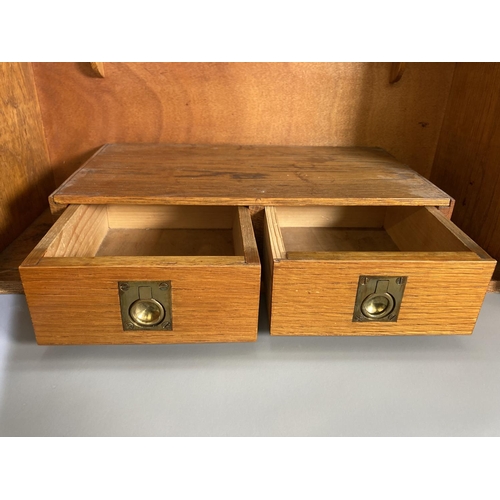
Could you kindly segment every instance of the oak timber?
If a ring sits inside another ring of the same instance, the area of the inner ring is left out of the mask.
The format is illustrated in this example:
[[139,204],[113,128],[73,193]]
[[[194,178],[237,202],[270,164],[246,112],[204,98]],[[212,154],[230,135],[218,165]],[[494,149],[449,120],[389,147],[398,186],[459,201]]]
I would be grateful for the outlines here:
[[[401,261],[390,258],[370,260],[310,261],[288,260],[274,262],[272,292],[271,335],[406,335],[471,334],[482,304],[495,262],[483,260],[444,260]],[[398,322],[353,322],[352,318],[359,279],[360,275],[379,276],[408,276]]]
[[6,248],[0,254],[0,294],[23,294],[23,289],[19,272],[19,266],[40,241],[52,225],[53,219],[49,209],[46,209],[27,229]]
[[[47,247],[44,257],[72,257],[133,256],[221,256],[240,255],[244,258],[249,251],[248,258],[252,263],[258,262],[258,252],[248,243],[254,240],[248,209],[231,207],[140,206],[118,205],[75,205],[69,210],[75,214],[65,222],[63,227]],[[243,231],[246,235],[246,246],[243,239]]]
[[[231,212],[232,229],[205,228],[209,220],[202,216],[205,207],[197,207],[201,228],[179,228],[183,221],[192,226],[197,215],[189,207],[184,215],[181,206],[172,212],[171,207],[153,207],[131,218],[132,229],[124,228],[126,220],[117,208],[97,205],[72,205],[62,215],[20,267],[21,274],[37,340],[41,344],[135,344],[256,341],[260,282],[260,264],[248,208],[222,207],[217,211],[223,215],[221,225],[227,226],[226,213]],[[172,331],[125,331],[122,325],[117,285],[119,281],[162,281],[170,281],[172,289]],[[154,229],[136,229],[141,215]],[[109,228],[108,213],[113,214],[113,224],[122,227]],[[175,228],[168,229],[169,219]],[[172,235],[181,239],[172,241]],[[193,238],[197,231],[203,233]],[[167,255],[178,251],[179,255]],[[124,213],[131,213],[130,207]]]
[[465,260],[481,260],[480,256],[472,252],[461,251],[461,252],[452,251],[446,252],[414,252],[408,251],[404,252],[398,251],[374,251],[372,246],[371,250],[363,251],[287,251],[286,256],[288,260],[315,260],[319,261],[330,260],[387,260],[408,261],[417,262],[425,260],[431,261],[442,260],[448,261]]
[[385,206],[389,205],[432,206],[450,206],[451,198],[414,171],[379,148],[350,148],[316,147],[169,145],[164,144],[110,144],[105,146],[51,195],[51,208],[55,213],[72,204],[241,205],[358,205]]
[[[279,225],[281,207],[266,207],[265,263],[264,276],[271,296],[268,300],[271,320],[271,335],[400,335],[423,334],[471,334],[496,262],[433,207],[387,207],[384,223],[385,234],[397,246],[396,251],[384,251],[379,238],[373,238],[374,226],[378,225],[377,218],[369,218],[367,225],[369,237],[359,246],[361,212],[332,219],[332,226],[337,219],[341,227],[335,228],[346,242],[333,238],[318,240],[318,233],[329,228],[317,227],[326,208],[317,206],[318,215],[314,216],[310,206],[308,218],[301,218],[304,228],[283,227]],[[404,276],[408,277],[398,322],[353,322],[352,318],[359,279],[360,275],[379,276]],[[343,220],[357,221],[355,228],[350,231],[343,226]],[[360,251],[344,251],[348,244]],[[311,220],[312,227],[307,227],[307,219]]]
[[[222,264],[192,266],[188,264],[165,264],[157,267],[140,263],[133,267],[87,266],[70,266],[50,265],[50,258],[47,266],[21,267],[26,296],[38,343],[43,344],[137,344],[256,341],[257,335],[257,325],[260,283],[260,267],[243,263],[230,265]],[[117,285],[118,281],[156,281],[171,280],[173,304],[173,331],[124,331],[121,322]]]
[[[490,254],[500,262],[500,128],[499,124],[500,108],[500,63],[457,63],[444,120],[430,178],[436,184],[451,194],[457,200],[452,220]],[[500,267],[498,265],[489,291],[500,291]]]
[[4,249],[30,225],[48,206],[47,198],[55,186],[44,135],[41,116],[36,93],[31,63],[0,63],[0,251]]
[[45,252],[44,257],[91,257],[95,256],[109,230],[107,219],[107,212],[105,206],[83,206],[75,206],[76,210],[74,215],[54,239],[50,244]]

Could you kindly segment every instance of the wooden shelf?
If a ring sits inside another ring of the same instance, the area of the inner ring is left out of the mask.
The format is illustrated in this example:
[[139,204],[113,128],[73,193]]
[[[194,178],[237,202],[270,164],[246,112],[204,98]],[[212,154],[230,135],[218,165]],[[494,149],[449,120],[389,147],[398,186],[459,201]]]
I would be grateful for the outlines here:
[[450,206],[451,198],[427,180],[380,148],[297,147],[293,146],[224,146],[145,144],[110,144],[104,146],[74,174],[50,197],[52,212],[57,213],[70,204],[153,204],[184,205],[345,205],[386,206],[391,205]]
[[0,253],[0,294],[20,294],[24,293],[19,273],[18,267],[38,243],[52,225],[53,220],[50,211],[47,209],[44,213],[35,220],[19,237]]

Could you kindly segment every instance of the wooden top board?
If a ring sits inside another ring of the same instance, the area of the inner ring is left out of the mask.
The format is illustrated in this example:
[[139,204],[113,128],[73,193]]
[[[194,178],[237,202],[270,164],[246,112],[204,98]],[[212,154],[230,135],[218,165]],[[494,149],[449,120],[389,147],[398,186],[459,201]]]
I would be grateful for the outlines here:
[[380,148],[297,147],[291,146],[240,146],[141,144],[110,144],[104,146],[50,196],[52,209],[70,204],[171,204],[194,205],[389,205],[450,206],[451,198],[427,180]]

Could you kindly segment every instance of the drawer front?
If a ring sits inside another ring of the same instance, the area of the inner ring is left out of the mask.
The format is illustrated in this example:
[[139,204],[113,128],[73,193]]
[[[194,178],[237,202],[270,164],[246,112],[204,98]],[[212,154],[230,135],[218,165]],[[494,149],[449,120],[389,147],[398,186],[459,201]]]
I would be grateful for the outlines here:
[[[20,271],[38,344],[146,344],[256,341],[260,284],[260,264],[248,208],[211,207],[208,211],[201,207],[140,207],[70,206],[21,266]],[[130,330],[123,320],[119,283],[167,282],[171,299],[171,318],[167,328],[147,329],[135,324]]]
[[[401,335],[424,334],[468,334],[472,332],[496,263],[469,238],[433,208],[391,207],[316,207],[281,209],[270,207],[266,211],[264,270],[269,300],[271,335]],[[390,302],[385,302],[395,313],[384,317],[368,317],[365,299],[389,294]],[[363,295],[363,287],[374,283],[370,293]],[[398,277],[402,286],[395,285]],[[389,282],[394,289],[386,289]]]

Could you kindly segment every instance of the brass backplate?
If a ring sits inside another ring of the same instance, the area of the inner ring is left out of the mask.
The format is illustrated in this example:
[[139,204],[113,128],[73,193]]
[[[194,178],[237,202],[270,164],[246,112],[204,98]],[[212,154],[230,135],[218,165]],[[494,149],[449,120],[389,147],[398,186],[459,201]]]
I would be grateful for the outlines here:
[[396,322],[398,317],[405,288],[407,281],[407,277],[403,276],[390,277],[386,276],[360,276],[359,280],[352,321],[355,322]]
[[[118,283],[118,288],[120,300],[121,314],[123,329],[128,331],[135,330],[168,331],[173,329],[172,322],[172,298],[171,281],[165,281],[154,282],[148,281],[124,281]],[[161,320],[156,324],[150,326],[146,326],[138,323],[131,314],[131,309],[133,304],[140,300],[149,301],[163,308],[163,314],[160,315]]]

